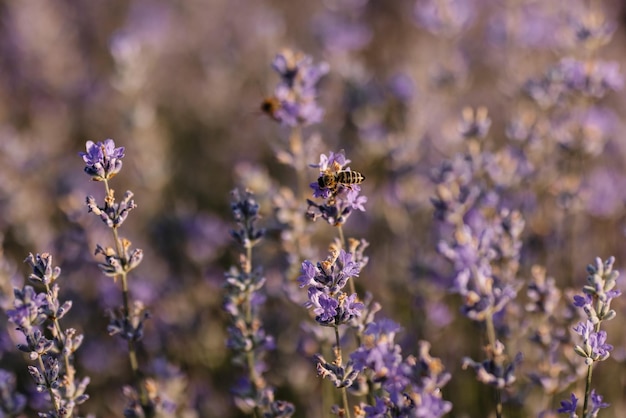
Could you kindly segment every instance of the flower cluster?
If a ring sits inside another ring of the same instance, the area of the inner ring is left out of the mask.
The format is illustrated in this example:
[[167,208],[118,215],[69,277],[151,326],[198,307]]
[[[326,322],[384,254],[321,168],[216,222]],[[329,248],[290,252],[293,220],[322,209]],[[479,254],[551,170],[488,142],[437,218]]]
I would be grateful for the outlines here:
[[81,152],[80,155],[83,159],[86,165],[84,171],[91,176],[93,181],[104,181],[110,179],[120,172],[122,165],[121,159],[124,157],[124,147],[116,148],[113,139],[107,139],[103,142],[99,142],[87,141],[86,146],[86,152]]
[[311,219],[315,220],[321,217],[330,224],[335,226],[344,224],[354,210],[365,211],[364,205],[367,201],[367,197],[360,195],[361,188],[358,183],[363,181],[364,177],[361,173],[352,172],[348,166],[350,160],[346,159],[343,152],[330,152],[329,157],[321,153],[319,163],[310,166],[319,169],[320,175],[318,181],[311,183],[310,187],[313,191],[313,197],[325,199],[323,203],[319,204],[307,198],[309,207],[307,214]]
[[358,277],[362,265],[353,260],[352,254],[333,246],[328,257],[324,260],[314,264],[306,259],[302,264],[302,274],[298,279],[301,288],[307,287],[309,301],[306,306],[313,309],[316,321],[322,326],[336,326],[348,323],[352,320],[359,317],[364,306],[359,300],[355,293],[348,295],[342,290],[351,278]]
[[[492,315],[501,311],[516,296],[519,286],[515,276],[518,269],[521,245],[521,233],[525,224],[519,212],[502,209],[490,218],[483,218],[473,213],[474,219],[468,219],[468,224],[462,223],[454,230],[451,241],[442,240],[438,247],[439,252],[454,264],[455,271],[454,290],[462,296],[464,301],[462,310],[465,316],[477,321],[483,321],[487,315]],[[463,211],[468,209],[464,204],[455,203],[455,206]],[[440,215],[445,219],[451,219],[451,215]],[[460,211],[455,217],[462,214]]]
[[541,106],[548,107],[560,105],[565,101],[576,95],[595,99],[603,97],[610,91],[617,91],[623,87],[624,81],[619,71],[619,66],[617,62],[596,61],[592,62],[584,62],[567,56],[545,73],[542,77],[529,80],[525,86],[526,93]]
[[328,72],[328,65],[324,63],[314,65],[311,57],[291,50],[284,50],[275,57],[272,64],[273,69],[279,74],[281,79],[272,96],[264,101],[262,105],[262,110],[267,113],[274,119],[282,124],[293,127],[298,126],[305,126],[317,123],[322,119],[324,111],[317,103],[317,92],[316,85],[322,76]]
[[350,356],[355,370],[371,375],[373,386],[371,390],[375,400],[371,406],[362,404],[357,408],[359,417],[430,417],[434,418],[441,417],[451,410],[452,404],[442,399],[441,390],[452,377],[446,372],[440,360],[429,355],[430,344],[421,340],[417,358],[410,356],[403,358],[401,348],[395,341],[395,336],[400,330],[400,326],[389,319],[381,319],[370,323],[365,331],[363,344]]
[[[82,343],[84,337],[72,328],[63,329],[59,322],[72,308],[72,301],[61,302],[58,298],[60,288],[56,282],[61,272],[60,267],[52,267],[52,256],[47,253],[35,255],[31,254],[24,260],[33,268],[29,278],[32,282],[44,286],[46,291],[39,293],[31,286],[27,285],[14,291],[14,309],[7,311],[8,318],[26,338],[26,344],[18,344],[18,349],[28,354],[29,359],[37,363],[27,367],[35,382],[38,392],[48,393],[52,409],[41,415],[52,418],[71,417],[76,407],[86,401],[90,397],[85,392],[90,380],[88,376],[78,381],[73,363],[74,354]],[[14,401],[14,408],[18,408],[21,400],[17,397]]]

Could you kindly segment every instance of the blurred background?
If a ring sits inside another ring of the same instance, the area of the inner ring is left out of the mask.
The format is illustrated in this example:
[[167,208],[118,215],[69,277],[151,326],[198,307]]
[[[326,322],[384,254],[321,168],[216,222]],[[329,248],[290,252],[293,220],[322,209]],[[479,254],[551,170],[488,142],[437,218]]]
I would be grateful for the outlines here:
[[[112,182],[118,198],[131,189],[137,206],[120,232],[146,253],[142,265],[131,275],[131,296],[144,302],[151,311],[140,353],[141,368],[160,379],[161,391],[179,405],[177,417],[240,417],[229,390],[242,373],[225,347],[227,318],[221,309],[223,273],[238,260],[238,250],[231,238],[230,190],[248,186],[258,198],[268,236],[255,252],[255,265],[262,266],[268,279],[264,324],[277,339],[277,349],[268,358],[267,380],[278,389],[277,397],[295,403],[298,417],[328,416],[321,406],[321,379],[317,378],[311,357],[320,344],[301,324],[311,322],[306,312],[285,289],[300,261],[287,257],[284,242],[291,228],[280,216],[280,200],[297,187],[293,168],[281,162],[281,152],[289,148],[290,130],[260,112],[262,100],[272,94],[279,77],[270,66],[275,55],[287,47],[328,63],[330,70],[317,87],[325,116],[321,123],[303,128],[307,164],[319,163],[319,154],[344,149],[353,169],[365,174],[366,212],[353,214],[344,228],[347,236],[369,240],[369,264],[358,280],[358,291],[370,291],[383,307],[382,314],[402,324],[401,342],[405,354],[415,353],[418,339],[428,340],[454,377],[442,396],[455,404],[450,417],[485,417],[492,408],[491,392],[460,367],[463,356],[482,357],[479,327],[459,314],[459,296],[449,294],[451,267],[436,251],[442,235],[432,214],[433,170],[467,147],[458,131],[463,108],[485,106],[492,124],[483,147],[494,152],[501,183],[494,187],[526,218],[519,280],[527,284],[533,264],[542,265],[563,291],[563,305],[571,302],[570,288],[580,290],[586,277],[585,266],[596,257],[616,256],[618,268],[625,264],[626,141],[623,136],[626,97],[621,87],[625,57],[626,8],[621,1],[456,0],[434,1],[327,0],[310,2],[225,0],[31,1],[6,0],[0,3],[0,235],[2,239],[0,302],[5,310],[13,305],[12,287],[22,286],[27,270],[22,261],[29,252],[50,252],[62,269],[61,298],[75,303],[64,324],[86,334],[76,359],[79,375],[91,376],[90,399],[80,410],[101,417],[121,416],[124,404],[121,387],[130,381],[124,341],[106,335],[106,311],[121,304],[119,286],[98,271],[95,244],[111,245],[110,231],[85,208],[85,195],[103,199],[104,188],[83,173],[85,142],[112,138],[127,150],[122,171]],[[505,409],[507,416],[536,416],[541,408],[557,408],[572,390],[582,391],[581,381],[548,394],[530,378],[540,356],[525,339],[511,339],[510,355],[524,351],[516,392]],[[624,407],[626,335],[618,319],[607,324],[614,355],[593,372],[597,389],[612,406],[602,417],[617,417]],[[554,67],[565,57],[608,64],[573,99],[554,89]],[[19,391],[31,395],[29,408],[38,408],[34,386],[26,370],[27,360],[14,348],[19,337],[2,314],[0,367],[15,372]],[[321,221],[305,227],[313,250],[321,260],[336,230]],[[318,170],[304,167],[309,182],[316,181]],[[626,314],[623,301],[615,300],[618,317]],[[522,312],[526,287],[518,295]]]

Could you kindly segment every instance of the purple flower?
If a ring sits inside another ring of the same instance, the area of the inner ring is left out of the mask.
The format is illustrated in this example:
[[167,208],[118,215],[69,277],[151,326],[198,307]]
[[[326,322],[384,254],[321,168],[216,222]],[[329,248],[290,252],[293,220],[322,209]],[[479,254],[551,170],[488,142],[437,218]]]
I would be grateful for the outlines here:
[[610,404],[603,402],[603,398],[601,395],[597,394],[595,389],[592,389],[590,396],[591,404],[591,416],[596,416],[598,412],[601,408],[606,408],[610,406]]
[[347,191],[345,201],[347,206],[354,210],[359,210],[365,212],[365,208],[364,205],[368,200],[366,196],[359,196],[360,191],[360,187],[355,185],[354,185]]
[[364,308],[364,304],[358,300],[357,294],[355,293],[342,300],[340,308],[340,312],[338,316],[338,321],[341,323],[345,323],[351,321],[352,319],[360,317],[362,312]]
[[607,335],[606,331],[595,331],[595,325],[589,320],[587,320],[579,323],[573,330],[583,338],[583,345],[576,345],[574,349],[577,354],[585,358],[588,365],[596,361],[605,361],[610,355],[610,351],[614,350],[612,345],[606,343]]
[[564,80],[567,86],[586,95],[594,97],[601,97],[605,95],[608,90],[619,90],[623,87],[624,81],[619,69],[619,64],[616,62],[596,61],[590,66],[584,62],[569,58],[563,58],[559,65],[564,77]]
[[557,413],[566,413],[570,414],[570,418],[573,418],[577,416],[576,413],[578,398],[572,393],[570,398],[571,400],[570,401],[566,400],[560,402],[561,406],[562,407],[557,410]]
[[122,162],[121,160],[124,156],[124,147],[115,148],[115,144],[113,139],[107,139],[103,142],[94,143],[93,141],[86,141],[86,152],[79,153],[86,164],[84,171],[91,176],[94,181],[102,181],[110,179],[118,173],[122,167]]
[[359,275],[361,267],[356,261],[352,261],[353,257],[352,254],[347,252],[342,249],[339,254],[338,260],[339,264],[342,268],[340,273],[345,277],[355,277]]
[[386,418],[388,409],[386,403],[384,399],[376,396],[374,407],[369,405],[364,407],[365,415],[366,418]]
[[[450,380],[450,374],[446,373],[440,360],[429,355],[430,344],[424,341],[419,342],[419,359],[412,356],[403,359],[400,346],[394,342],[394,336],[400,327],[392,321],[383,319],[375,323],[370,323],[366,332],[368,338],[366,343],[360,346],[350,357],[355,369],[361,371],[368,369],[373,372],[372,378],[374,383],[379,384],[384,391],[382,395],[378,395],[374,406],[367,406],[363,408],[367,416],[385,416],[390,412],[391,416],[424,417],[439,418],[451,410],[452,405],[448,402],[442,400],[440,389]],[[405,402],[410,398],[412,402]]]
[[594,332],[594,325],[591,321],[587,320],[588,321],[579,322],[573,329],[578,335],[582,336],[584,340],[588,340],[592,332]]
[[574,295],[574,306],[578,307],[583,308],[587,306],[591,306],[593,300],[590,294],[584,294],[582,295]]
[[300,287],[311,286],[320,289],[326,289],[332,294],[336,293],[344,287],[349,279],[358,276],[361,268],[360,264],[352,260],[352,254],[342,249],[338,253],[332,252],[327,259],[318,263],[317,266],[306,259],[302,264],[301,275],[298,279]]
[[390,340],[395,340],[395,334],[401,330],[400,325],[393,321],[387,318],[382,318],[374,322],[370,323],[366,329],[365,334],[373,336],[377,340],[384,338]]
[[599,358],[608,358],[610,354],[609,352],[613,350],[613,346],[606,343],[607,334],[606,331],[599,331],[599,332],[591,334],[589,340],[589,345],[591,346],[593,355]]
[[339,306],[339,302],[320,290],[319,290],[314,287],[309,287],[308,293],[310,304],[314,308],[314,312],[316,315],[316,321],[322,325],[330,325],[335,324],[335,317],[337,314],[337,307]]
[[313,197],[316,198],[328,199],[331,195],[331,191],[327,188],[326,187],[322,187],[319,185],[319,181],[314,181],[316,182],[310,183],[309,187],[313,190]]
[[346,169],[351,160],[345,158],[343,151],[336,153],[331,151],[328,156],[321,154],[318,164],[311,164],[310,166],[315,168],[319,168],[320,173],[328,171],[336,172],[342,170]]
[[45,321],[47,317],[44,312],[47,306],[47,302],[45,293],[36,293],[33,287],[29,286],[25,286],[22,290],[14,288],[14,305],[15,309],[11,309],[6,311],[8,317],[10,321],[17,325],[20,330],[25,333],[29,333],[32,327],[41,325]]
[[416,406],[415,410],[411,416],[422,418],[438,418],[443,416],[449,412],[452,408],[451,403],[432,393],[421,393],[419,398],[421,402]]
[[301,268],[302,275],[297,279],[300,284],[300,288],[307,286],[312,286],[316,284],[315,279],[318,273],[318,272],[314,264],[308,260],[305,260],[302,264],[302,270]]
[[362,370],[367,367],[373,370],[379,378],[383,378],[389,373],[393,373],[399,366],[402,361],[401,350],[400,346],[394,343],[395,333],[401,328],[395,322],[387,319],[381,319],[376,322],[370,323],[367,328],[365,334],[374,338],[373,343],[359,347],[351,356],[357,369]]

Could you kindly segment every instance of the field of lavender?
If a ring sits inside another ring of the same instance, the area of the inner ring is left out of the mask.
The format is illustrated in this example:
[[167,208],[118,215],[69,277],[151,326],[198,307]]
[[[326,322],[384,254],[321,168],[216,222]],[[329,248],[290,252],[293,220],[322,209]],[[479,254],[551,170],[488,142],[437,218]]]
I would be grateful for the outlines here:
[[0,417],[403,417],[433,418],[626,417],[626,329],[618,325],[626,315],[619,272],[626,263],[626,160],[624,72],[626,65],[626,7],[621,0],[327,0],[316,2],[220,0],[8,1],[0,4],[0,340]]

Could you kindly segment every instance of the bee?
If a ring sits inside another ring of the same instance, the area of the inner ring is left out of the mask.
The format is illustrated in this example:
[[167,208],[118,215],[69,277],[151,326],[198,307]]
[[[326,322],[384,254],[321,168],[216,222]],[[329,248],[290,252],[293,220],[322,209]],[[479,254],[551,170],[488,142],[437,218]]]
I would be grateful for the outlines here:
[[318,183],[319,187],[328,189],[335,195],[340,185],[343,185],[349,187],[354,184],[360,184],[365,180],[365,176],[359,172],[355,171],[344,170],[333,173],[323,173],[318,179]]
[[274,96],[271,96],[264,99],[261,104],[260,109],[263,113],[265,113],[273,119],[277,120],[277,114],[276,116],[277,111],[281,109],[281,103],[279,99]]

